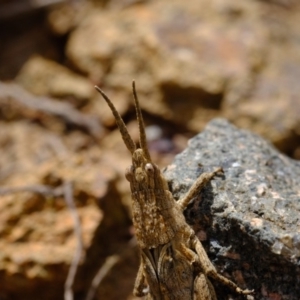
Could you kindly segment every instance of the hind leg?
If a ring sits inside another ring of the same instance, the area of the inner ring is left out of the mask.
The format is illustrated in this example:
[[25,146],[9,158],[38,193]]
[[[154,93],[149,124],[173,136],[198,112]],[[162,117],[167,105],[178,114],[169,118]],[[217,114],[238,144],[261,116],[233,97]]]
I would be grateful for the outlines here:
[[246,290],[244,290],[239,287],[233,282],[227,278],[218,273],[213,265],[209,259],[201,243],[198,239],[194,238],[194,244],[195,250],[199,257],[200,264],[204,274],[208,277],[209,277],[217,281],[230,288],[234,291],[239,294],[245,295],[249,295],[253,293],[253,290],[244,289]]
[[217,300],[217,298],[213,286],[207,277],[202,273],[200,273],[196,278],[194,282],[194,293],[193,300]]

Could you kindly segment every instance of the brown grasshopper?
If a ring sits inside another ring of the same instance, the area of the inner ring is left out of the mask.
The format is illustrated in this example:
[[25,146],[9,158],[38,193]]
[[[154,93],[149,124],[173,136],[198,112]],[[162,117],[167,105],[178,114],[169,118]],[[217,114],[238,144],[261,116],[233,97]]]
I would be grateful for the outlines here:
[[202,245],[191,228],[186,222],[183,213],[184,209],[199,192],[205,184],[213,178],[217,173],[222,171],[221,167],[210,173],[204,173],[197,179],[188,192],[185,197],[176,202],[169,190],[167,182],[160,170],[152,161],[147,146],[144,123],[135,87],[135,83],[133,80],[133,93],[140,135],[139,147],[136,146],[127,130],[126,125],[110,100],[99,87],[95,87],[106,101],[113,114],[125,144],[132,155],[132,166],[127,170],[125,175],[130,184],[132,196],[132,212],[137,242],[141,251],[141,261],[134,287],[134,295],[150,300],[164,300],[168,299],[177,300],[217,300],[216,293],[209,277],[229,287],[237,293],[245,295],[251,294],[252,291],[241,289],[233,282],[218,273],[208,257]]

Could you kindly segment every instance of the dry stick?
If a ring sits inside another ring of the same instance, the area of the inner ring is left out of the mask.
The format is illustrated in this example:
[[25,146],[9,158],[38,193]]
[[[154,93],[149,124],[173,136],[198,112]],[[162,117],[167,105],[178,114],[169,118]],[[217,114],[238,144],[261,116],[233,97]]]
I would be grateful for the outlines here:
[[95,294],[97,290],[97,289],[101,282],[112,268],[120,259],[120,256],[118,255],[112,255],[108,257],[107,257],[104,263],[98,271],[94,278],[92,282],[85,300],[90,300],[94,299]]
[[73,292],[72,288],[80,260],[82,255],[83,249],[82,233],[81,226],[78,214],[74,203],[73,194],[73,190],[71,182],[65,182],[64,186],[64,190],[65,200],[73,218],[74,222],[74,232],[77,238],[77,245],[74,254],[73,258],[68,274],[65,284],[65,288],[64,297],[65,300],[73,300]]
[[41,194],[47,196],[51,196],[55,197],[62,196],[63,194],[63,190],[61,186],[57,187],[58,188],[53,188],[49,186],[43,185],[26,185],[28,186],[10,187],[0,187],[0,195],[4,195],[13,194],[21,192],[29,192]]
[[136,246],[136,238],[134,237],[128,242],[129,248],[127,247],[121,251],[122,252],[117,255],[112,255],[106,258],[105,262],[104,263],[100,268],[93,279],[91,285],[89,289],[86,297],[85,300],[90,300],[94,299],[97,289],[103,280],[109,272],[114,266],[117,263],[121,260],[121,257],[126,253],[124,252],[130,251],[130,248],[132,248]]
[[63,3],[68,1],[64,0],[46,0],[32,1],[28,0],[26,1],[22,0],[24,1],[7,1],[7,3],[5,3],[1,4],[2,8],[0,11],[0,20],[5,20],[24,14],[30,13],[39,9],[53,5]]
[[5,83],[0,81],[0,100],[3,98],[10,98],[14,99],[17,103],[22,105],[29,109],[40,111],[50,115],[53,115],[61,118],[68,122],[72,123],[76,125],[84,128],[89,131],[90,134],[96,137],[100,137],[103,133],[103,129],[95,116],[84,114],[79,111],[70,104],[66,102],[60,102],[53,98],[42,96],[36,96],[30,93],[20,86],[16,84],[12,83]]

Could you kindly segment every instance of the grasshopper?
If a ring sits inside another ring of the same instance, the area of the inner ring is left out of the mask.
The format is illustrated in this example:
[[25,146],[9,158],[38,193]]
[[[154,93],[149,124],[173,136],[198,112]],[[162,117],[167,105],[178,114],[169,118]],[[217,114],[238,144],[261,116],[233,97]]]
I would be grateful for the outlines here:
[[217,281],[229,287],[238,294],[247,295],[253,292],[249,290],[243,290],[230,280],[218,273],[208,257],[201,243],[190,226],[186,223],[183,212],[186,207],[199,192],[205,184],[211,180],[217,173],[222,172],[221,167],[210,173],[204,173],[198,178],[184,197],[177,202],[170,191],[166,180],[157,166],[153,163],[148,150],[144,123],[137,95],[134,80],[132,84],[133,94],[139,128],[139,147],[137,147],[129,134],[125,124],[112,102],[100,88],[95,86],[109,106],[114,116],[125,145],[132,155],[132,166],[126,170],[125,177],[129,181],[132,195],[132,214],[136,237],[141,255],[141,260],[133,291],[134,295],[149,300],[217,300],[216,294],[210,279]]

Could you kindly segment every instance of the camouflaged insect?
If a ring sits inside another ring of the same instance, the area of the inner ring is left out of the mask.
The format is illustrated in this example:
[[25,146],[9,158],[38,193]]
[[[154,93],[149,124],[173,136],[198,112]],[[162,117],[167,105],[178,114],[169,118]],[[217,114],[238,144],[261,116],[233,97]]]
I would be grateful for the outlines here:
[[247,295],[253,292],[248,290],[243,290],[231,281],[218,273],[208,257],[202,245],[189,225],[185,221],[183,211],[194,197],[198,194],[202,187],[218,173],[222,171],[221,167],[211,173],[204,173],[197,179],[185,197],[176,202],[169,190],[167,182],[160,170],[152,161],[147,147],[145,129],[134,83],[133,81],[133,93],[140,135],[139,147],[136,146],[129,134],[124,122],[110,100],[99,87],[95,87],[101,94],[112,111],[125,144],[132,156],[132,165],[126,172],[126,177],[130,184],[132,196],[132,212],[137,241],[140,248],[141,260],[133,292],[135,296],[143,297],[149,300],[164,300],[168,299],[177,300],[217,300],[216,294],[210,278],[227,286],[237,293]]

